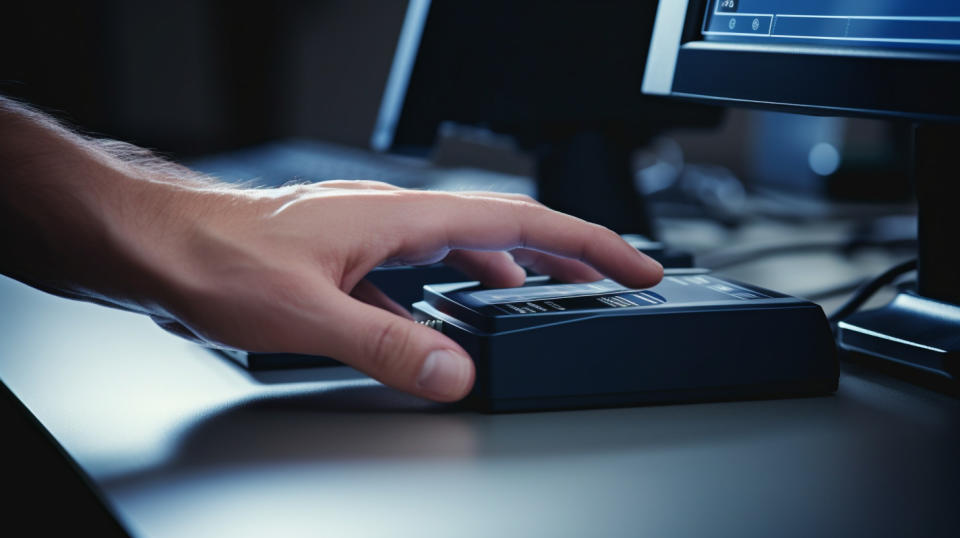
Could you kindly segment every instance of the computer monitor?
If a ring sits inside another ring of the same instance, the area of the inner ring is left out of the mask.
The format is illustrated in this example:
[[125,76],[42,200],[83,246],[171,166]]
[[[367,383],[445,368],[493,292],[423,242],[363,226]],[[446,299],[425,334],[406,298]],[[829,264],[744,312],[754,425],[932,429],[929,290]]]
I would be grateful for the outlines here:
[[645,94],[666,95],[818,114],[857,115],[906,118],[921,121],[956,121],[960,116],[960,100],[956,91],[960,82],[960,3],[950,0],[886,0],[674,0],[660,2],[643,85]]
[[435,144],[439,127],[444,121],[479,126],[515,137],[521,147],[536,154],[538,198],[549,206],[607,226],[619,232],[655,235],[649,215],[634,187],[631,152],[668,126],[716,125],[721,119],[722,109],[642,95],[640,85],[656,9],[656,2],[629,0],[584,1],[580,0],[410,0],[371,144],[377,150],[422,154]]
[[664,0],[659,3],[643,79],[643,91],[650,95],[677,97],[695,101],[766,108],[802,113],[908,119],[916,122],[914,137],[914,179],[919,205],[919,232],[917,290],[902,292],[886,307],[857,313],[838,324],[838,342],[842,348],[957,379],[960,344],[960,250],[956,247],[960,213],[955,208],[960,201],[960,22],[960,3],[953,0]]

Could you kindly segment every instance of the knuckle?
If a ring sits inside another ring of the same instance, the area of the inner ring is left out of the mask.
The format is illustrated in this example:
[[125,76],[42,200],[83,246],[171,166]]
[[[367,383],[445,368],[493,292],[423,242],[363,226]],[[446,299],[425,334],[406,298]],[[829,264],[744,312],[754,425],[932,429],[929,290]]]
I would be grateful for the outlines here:
[[514,215],[518,218],[528,222],[534,219],[544,218],[548,216],[551,210],[540,204],[534,201],[518,200],[504,200],[503,202],[509,205]]
[[591,257],[591,253],[596,246],[605,244],[609,239],[608,234],[612,232],[604,227],[596,224],[589,224],[589,228],[584,238],[585,240],[580,243],[578,253],[575,259],[581,262],[585,262]]
[[608,241],[611,239],[619,239],[619,235],[607,227],[597,224],[591,223],[591,239],[597,242]]
[[382,181],[376,180],[352,180],[351,183],[356,186],[361,188],[378,189],[398,189],[398,188],[388,183]]
[[378,328],[369,341],[369,351],[368,358],[370,368],[376,372],[387,372],[398,368],[397,361],[403,358],[410,342],[410,332],[399,319],[389,321]]
[[521,209],[525,211],[533,211],[538,212],[542,211],[546,208],[532,199],[527,200],[525,199],[521,199],[516,202],[517,206]]

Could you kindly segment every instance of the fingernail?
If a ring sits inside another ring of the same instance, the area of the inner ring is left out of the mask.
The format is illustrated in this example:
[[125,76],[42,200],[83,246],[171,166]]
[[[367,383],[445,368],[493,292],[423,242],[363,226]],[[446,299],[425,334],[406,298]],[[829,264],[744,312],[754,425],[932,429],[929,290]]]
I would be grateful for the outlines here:
[[463,355],[447,350],[435,350],[426,357],[417,380],[417,384],[420,389],[444,399],[457,398],[462,396],[464,382],[469,373],[470,359]]

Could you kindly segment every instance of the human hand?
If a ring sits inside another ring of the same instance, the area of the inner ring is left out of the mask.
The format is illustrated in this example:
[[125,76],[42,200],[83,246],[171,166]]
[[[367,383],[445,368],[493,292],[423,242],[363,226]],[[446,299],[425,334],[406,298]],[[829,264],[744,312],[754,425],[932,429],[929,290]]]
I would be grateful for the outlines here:
[[41,113],[0,96],[0,249],[13,255],[0,257],[0,272],[55,294],[147,314],[168,330],[206,344],[247,350],[327,355],[340,360],[395,388],[445,402],[465,396],[474,382],[474,366],[462,348],[441,333],[414,323],[407,312],[363,278],[373,267],[385,264],[425,264],[443,260],[493,288],[521,285],[525,275],[518,263],[565,281],[592,281],[606,275],[630,287],[649,287],[662,277],[662,268],[607,229],[550,210],[523,196],[484,193],[447,193],[403,190],[383,183],[339,181],[263,190],[246,189],[220,184],[127,144],[79,136]]
[[208,344],[252,351],[289,352],[332,356],[399,390],[441,401],[459,400],[470,390],[474,379],[473,363],[461,347],[439,332],[414,323],[408,312],[363,278],[373,268],[384,264],[422,265],[442,260],[491,287],[521,286],[526,275],[518,263],[565,281],[594,281],[606,275],[632,287],[649,287],[662,277],[662,268],[609,230],[548,209],[525,196],[484,193],[448,193],[404,190],[379,182],[335,181],[269,190],[185,191],[170,199],[176,220],[154,222],[150,229],[134,225],[119,226],[142,235],[125,241],[160,275],[165,291],[153,319],[169,330]]

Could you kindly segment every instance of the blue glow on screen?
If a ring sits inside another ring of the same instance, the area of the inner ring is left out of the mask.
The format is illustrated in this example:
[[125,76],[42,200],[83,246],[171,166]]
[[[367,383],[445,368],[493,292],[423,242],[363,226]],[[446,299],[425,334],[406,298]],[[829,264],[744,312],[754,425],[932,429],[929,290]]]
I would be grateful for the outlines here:
[[706,40],[752,42],[805,43],[838,46],[937,49],[960,49],[960,0],[709,0],[703,30]]

